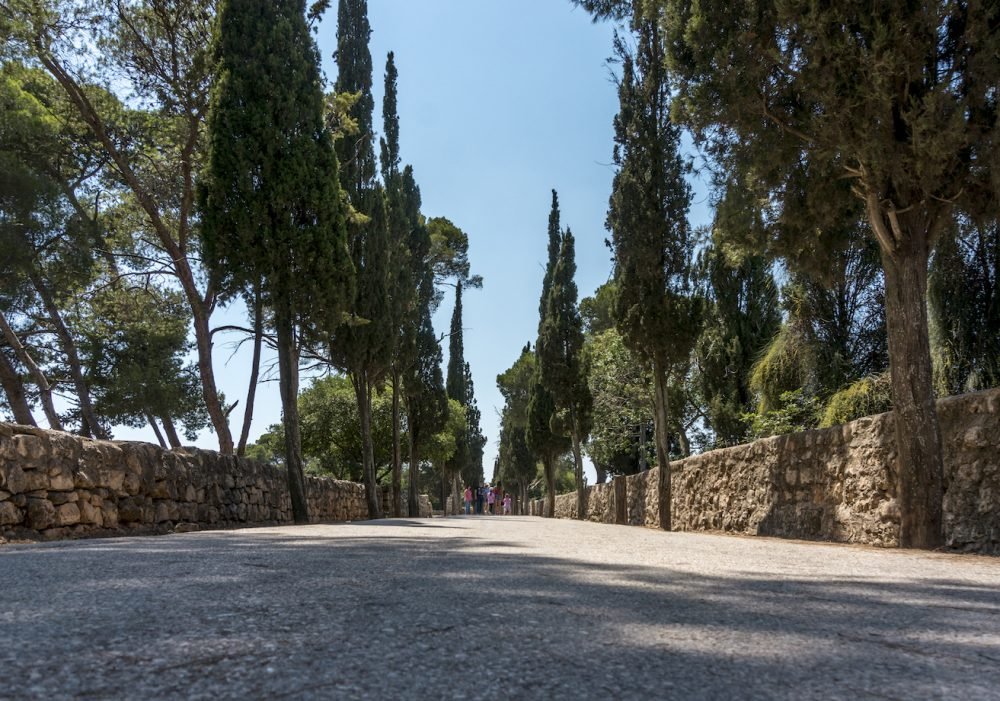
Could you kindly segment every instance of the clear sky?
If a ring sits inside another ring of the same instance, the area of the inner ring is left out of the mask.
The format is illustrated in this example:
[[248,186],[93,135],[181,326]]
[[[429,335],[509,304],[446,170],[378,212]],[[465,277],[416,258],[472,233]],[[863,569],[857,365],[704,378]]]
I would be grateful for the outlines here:
[[[517,359],[523,345],[536,338],[539,295],[547,252],[547,225],[552,189],[559,191],[563,227],[570,227],[576,239],[577,283],[581,296],[589,295],[610,276],[611,264],[604,225],[612,178],[613,118],[617,110],[617,96],[606,59],[612,54],[613,26],[593,23],[587,13],[564,0],[368,0],[377,126],[380,130],[384,63],[387,52],[393,50],[398,71],[398,104],[402,161],[413,165],[426,216],[445,216],[469,234],[472,271],[484,277],[484,289],[467,291],[464,302],[465,354],[471,368],[486,437],[484,472],[489,480],[498,448],[499,416],[503,403],[494,379]],[[245,396],[249,359],[248,346],[230,359],[224,337],[217,346],[215,367],[228,400]],[[259,387],[251,440],[281,418],[276,381]],[[335,80],[336,2],[321,24],[317,38],[328,80]],[[434,320],[439,334],[448,330],[453,302],[451,289]],[[701,196],[692,211],[693,223],[704,223],[708,216]],[[218,447],[213,434],[205,433],[197,443],[208,448]],[[243,402],[232,416],[237,437]],[[135,432],[118,430],[116,437],[141,437]],[[215,324],[228,323],[221,314]]]

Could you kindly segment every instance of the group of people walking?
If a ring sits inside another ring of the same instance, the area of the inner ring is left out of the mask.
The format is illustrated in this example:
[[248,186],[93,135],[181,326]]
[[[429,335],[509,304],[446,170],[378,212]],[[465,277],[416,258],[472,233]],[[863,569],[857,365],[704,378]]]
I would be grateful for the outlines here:
[[468,515],[473,513],[480,514],[500,515],[502,508],[502,515],[511,515],[512,497],[510,493],[503,492],[499,486],[491,486],[487,484],[478,488],[467,486],[464,492],[464,513]]

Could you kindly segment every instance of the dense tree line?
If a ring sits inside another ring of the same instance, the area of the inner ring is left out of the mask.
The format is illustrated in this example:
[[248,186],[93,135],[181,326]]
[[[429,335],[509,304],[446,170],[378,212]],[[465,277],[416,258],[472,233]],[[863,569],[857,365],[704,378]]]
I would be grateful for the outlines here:
[[[303,469],[323,471],[365,482],[370,515],[381,514],[378,486],[391,488],[394,514],[401,512],[403,461],[410,462],[410,509],[414,509],[421,469],[480,475],[483,444],[468,365],[457,355],[461,380],[448,398],[431,317],[449,280],[457,289],[482,286],[469,270],[467,234],[445,218],[425,219],[412,167],[400,165],[395,56],[386,58],[383,130],[376,153],[366,0],[338,0],[337,83],[325,86],[313,31],[331,2],[219,0],[137,0],[133,1],[3,0],[0,6],[0,243],[6,253],[0,267],[0,408],[20,423],[37,424],[39,410],[49,426],[107,439],[116,425],[150,426],[165,447],[210,426],[222,451],[276,459],[287,468],[295,520],[307,520]],[[221,332],[240,334],[254,349],[245,398],[224,398],[214,381],[215,340]],[[247,445],[264,350],[276,351],[283,420],[252,447]],[[247,323],[222,326],[213,318],[225,306],[246,313]],[[299,393],[302,368],[324,377]],[[241,400],[244,404],[238,440],[230,423]],[[353,389],[354,411],[343,406],[343,381]]]
[[[1000,9],[988,3],[762,3],[673,0],[574,0],[600,19],[613,19],[628,28],[615,39],[620,106],[615,122],[615,177],[607,221],[614,258],[613,280],[579,304],[587,332],[585,355],[595,423],[586,446],[600,476],[635,471],[648,462],[650,429],[660,470],[661,523],[669,528],[669,462],[672,457],[780,432],[836,423],[894,408],[899,452],[902,545],[933,548],[941,543],[942,457],[934,397],[998,385],[1000,330],[997,313],[998,251],[996,149],[1000,35]],[[714,222],[705,231],[691,232],[687,220],[689,164],[678,147],[684,129],[703,157],[713,190]],[[527,462],[553,464],[560,451],[536,439],[523,450],[515,432],[522,419],[516,394],[506,392],[500,465],[514,476]],[[555,428],[552,402],[547,412],[528,412],[528,436]],[[530,365],[544,362],[526,349],[513,368],[497,379],[503,390]]]

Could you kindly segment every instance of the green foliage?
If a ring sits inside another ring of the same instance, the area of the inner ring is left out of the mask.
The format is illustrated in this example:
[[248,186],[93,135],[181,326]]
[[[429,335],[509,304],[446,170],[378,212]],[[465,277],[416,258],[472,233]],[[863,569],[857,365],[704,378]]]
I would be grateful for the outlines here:
[[930,270],[928,303],[931,320],[932,351],[935,361],[935,386],[940,396],[1000,386],[1000,225],[994,214],[978,221],[968,216],[960,217],[955,228],[943,237],[935,251]]
[[754,439],[806,430],[816,426],[818,413],[823,407],[817,398],[800,387],[799,389],[783,392],[771,403],[769,409],[746,415],[744,419],[750,424],[750,437]]
[[199,191],[206,262],[221,289],[236,292],[263,277],[264,300],[269,306],[284,304],[327,325],[338,323],[351,292],[352,272],[345,241],[344,214],[337,178],[338,168],[329,133],[324,124],[318,53],[305,21],[303,0],[285,0],[264,5],[246,0],[226,0],[220,12],[215,48],[219,68],[208,123],[209,142],[208,161],[199,184]]
[[849,385],[831,396],[822,412],[819,424],[820,428],[846,423],[855,419],[892,410],[891,383],[888,372],[877,375],[863,378]]
[[85,315],[73,321],[83,337],[80,350],[89,361],[89,379],[95,395],[95,409],[112,423],[138,427],[144,426],[149,418],[176,420],[183,424],[187,439],[195,440],[199,431],[208,426],[208,418],[200,392],[196,365],[186,360],[191,350],[188,334],[189,321],[185,301],[179,292],[155,287],[138,288],[108,287],[92,296],[89,307],[80,311]]
[[707,304],[705,325],[696,345],[695,352],[699,371],[698,380],[705,403],[706,422],[714,433],[716,443],[721,445],[736,444],[745,439],[749,428],[741,416],[753,410],[754,398],[749,383],[751,369],[778,331],[780,323],[777,289],[767,263],[760,256],[748,256],[737,262],[727,259],[721,246],[715,241],[700,254],[699,271]]
[[621,37],[616,37],[615,48],[623,66],[619,88],[620,111],[616,117],[614,162],[617,167],[607,219],[615,261],[614,273],[617,290],[616,320],[625,342],[638,355],[663,367],[687,358],[698,330],[698,302],[690,293],[690,261],[693,257],[693,239],[687,217],[691,193],[685,178],[690,169],[680,154],[680,129],[669,120],[670,90],[664,71],[663,47],[655,19],[635,18],[638,46],[634,57]]
[[[570,443],[565,434],[552,431],[552,421],[555,416],[557,409],[553,395],[543,382],[540,358],[536,358],[534,365],[534,374],[528,386],[526,414],[526,438],[531,449],[542,462],[551,462],[558,455],[568,450]],[[559,227],[560,215],[557,193],[553,190],[548,226],[548,258],[540,302],[539,337],[542,333],[553,275],[558,261],[562,238]]]
[[466,233],[445,217],[432,217],[425,222],[430,238],[430,264],[437,282],[452,280],[463,283],[467,288],[482,288],[482,280],[480,276],[472,276],[468,252],[469,241]]
[[[361,426],[357,400],[351,381],[344,376],[330,376],[315,380],[299,394],[302,448],[306,469],[309,473],[327,475],[340,479],[360,482],[363,478],[363,456]],[[374,461],[380,475],[386,472],[391,463],[392,449],[391,398],[387,392],[375,392],[372,397],[372,432]],[[268,462],[283,463],[284,457],[283,427],[274,424],[254,445],[248,446],[247,455],[252,458]]]
[[[762,414],[779,410],[787,402],[783,398],[788,392],[799,391],[804,392],[810,396],[815,396],[815,384],[814,371],[816,363],[813,351],[800,326],[794,323],[787,323],[782,326],[762,357],[754,364],[749,380],[749,385],[757,399],[757,411]],[[809,391],[802,389],[810,384]]]
[[558,260],[554,269],[546,303],[546,314],[542,322],[536,350],[541,384],[552,394],[557,411],[550,419],[550,428],[553,433],[574,436],[581,441],[585,440],[591,425],[592,399],[587,383],[587,373],[583,353],[584,339],[581,320],[577,304],[577,287],[574,279],[576,270],[574,237],[568,228],[562,237]]
[[593,296],[583,298],[580,302],[579,308],[585,333],[589,335],[597,335],[615,327],[616,287],[614,281],[609,281],[598,287]]
[[648,364],[644,363],[627,348],[621,336],[614,328],[589,336],[586,348],[589,386],[593,399],[593,425],[587,450],[596,467],[609,474],[631,474],[639,470],[637,429],[653,425],[652,379]]
[[373,136],[372,60],[369,48],[371,31],[367,13],[367,0],[339,0],[337,23],[337,49],[334,56],[339,70],[334,93],[358,95],[349,110],[352,137],[340,139],[336,142],[340,179],[343,189],[351,203],[362,212],[357,203],[365,199],[374,182],[376,170]]

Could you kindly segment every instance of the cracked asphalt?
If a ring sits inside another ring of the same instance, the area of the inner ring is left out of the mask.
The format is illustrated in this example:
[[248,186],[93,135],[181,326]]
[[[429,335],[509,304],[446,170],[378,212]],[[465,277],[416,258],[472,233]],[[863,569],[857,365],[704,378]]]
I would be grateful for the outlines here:
[[689,533],[664,533],[638,528],[516,517],[457,517],[225,531],[0,547],[0,699],[394,699],[427,698],[458,699],[1000,699],[1000,559]]

